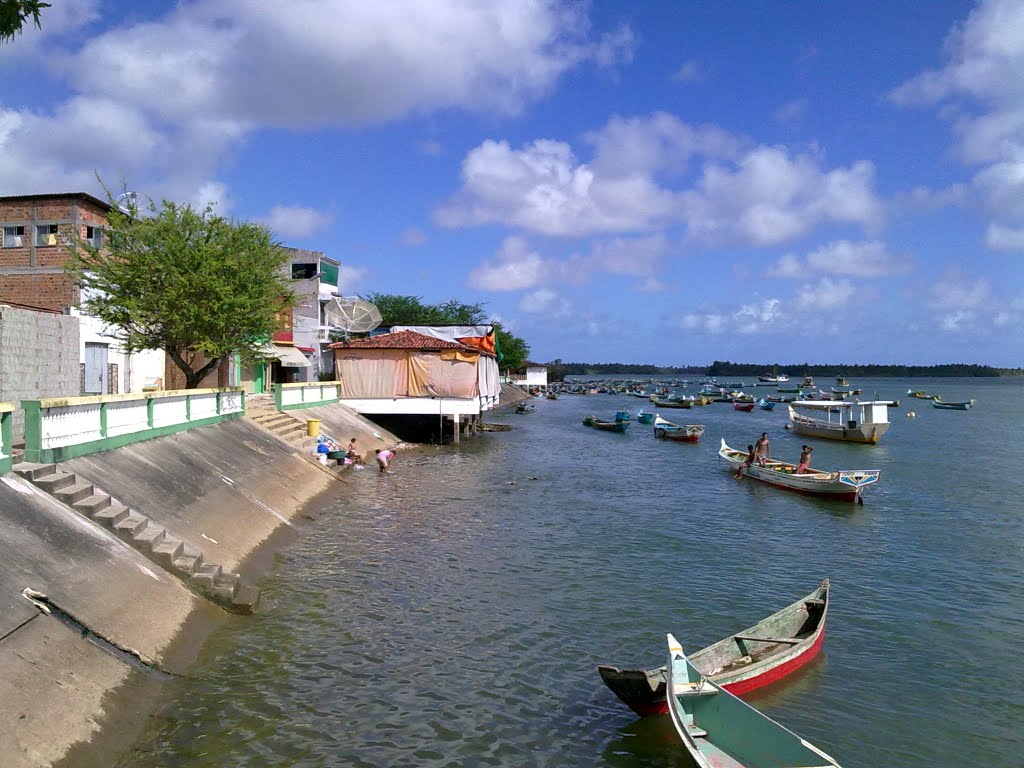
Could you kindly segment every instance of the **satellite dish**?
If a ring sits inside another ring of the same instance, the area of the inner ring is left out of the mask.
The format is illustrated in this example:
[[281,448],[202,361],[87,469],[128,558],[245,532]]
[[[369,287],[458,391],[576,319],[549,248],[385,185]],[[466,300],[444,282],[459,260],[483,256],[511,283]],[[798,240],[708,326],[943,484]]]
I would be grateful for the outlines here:
[[324,318],[328,324],[340,327],[344,332],[347,341],[350,333],[365,333],[379,326],[383,320],[379,310],[375,304],[356,297],[336,297],[324,306]]

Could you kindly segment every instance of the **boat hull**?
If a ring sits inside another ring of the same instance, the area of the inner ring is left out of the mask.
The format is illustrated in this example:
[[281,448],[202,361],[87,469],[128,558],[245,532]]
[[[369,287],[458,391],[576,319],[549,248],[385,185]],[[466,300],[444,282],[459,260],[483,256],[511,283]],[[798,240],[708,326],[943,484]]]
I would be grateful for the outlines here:
[[952,410],[967,410],[974,406],[975,401],[973,400],[962,402],[951,402],[947,403],[936,400],[933,400],[932,405],[934,408]]
[[785,490],[804,494],[845,501],[856,501],[866,487],[877,482],[881,473],[877,470],[846,470],[826,472],[813,469],[803,473],[795,473],[795,465],[770,460],[763,466],[756,463],[749,466],[744,466],[748,454],[728,447],[723,438],[719,452],[720,456],[728,462],[733,470],[743,467],[742,477],[754,479]]
[[[694,653],[689,657],[696,668],[734,695],[742,695],[779,681],[810,663],[819,653],[823,645],[826,631],[829,591],[829,584],[826,579],[819,589],[737,635],[754,635],[778,632],[784,635],[795,634],[809,621],[815,624],[798,644],[765,656],[750,665],[716,672],[725,653],[732,651],[733,636]],[[641,717],[665,714],[669,711],[666,696],[666,667],[648,670],[636,668],[622,669],[610,666],[599,666],[599,672],[604,682],[631,710]],[[789,629],[780,629],[781,622],[789,622]]]
[[854,428],[845,427],[841,425],[813,424],[801,421],[791,421],[793,432],[799,435],[864,444],[877,444],[881,438],[888,430],[890,424],[861,424]]

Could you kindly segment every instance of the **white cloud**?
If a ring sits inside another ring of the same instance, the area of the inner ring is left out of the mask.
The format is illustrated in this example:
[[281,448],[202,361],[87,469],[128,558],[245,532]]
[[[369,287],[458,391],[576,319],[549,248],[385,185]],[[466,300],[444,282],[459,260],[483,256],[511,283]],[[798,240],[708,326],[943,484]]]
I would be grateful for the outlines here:
[[536,252],[530,250],[528,243],[521,237],[508,237],[503,243],[496,256],[496,260],[482,265],[471,272],[469,278],[470,285],[483,290],[500,291],[522,290],[537,285],[546,274],[547,264]]
[[833,280],[824,276],[817,283],[802,286],[798,291],[796,299],[796,304],[798,308],[806,310],[831,310],[840,308],[848,304],[857,290],[848,279]]
[[[953,28],[945,43],[947,64],[939,69],[926,71],[907,81],[890,93],[890,99],[898,105],[937,105],[942,116],[950,120],[958,141],[957,150],[964,163],[984,165],[973,182],[997,228],[1018,228],[1024,226],[1024,82],[1020,75],[1024,68],[1024,5],[1017,0],[982,0],[964,22]],[[1001,248],[1003,243],[990,231],[988,241],[992,247]]]
[[809,106],[808,100],[804,98],[798,98],[784,104],[776,110],[775,115],[776,119],[783,123],[794,123],[799,121],[806,113]]
[[360,290],[363,282],[368,275],[368,271],[364,268],[347,266],[343,264],[339,266],[338,289],[346,295],[353,295]]
[[988,247],[994,250],[1024,250],[1024,227],[1014,228],[999,225],[994,223],[989,225],[986,234],[986,243]]
[[678,70],[673,74],[671,79],[681,82],[698,82],[704,79],[704,73],[702,67],[694,60],[688,60],[682,64]]
[[933,306],[945,309],[970,310],[991,307],[996,301],[988,281],[982,277],[972,281],[957,270],[950,270],[937,282],[931,288],[932,298],[931,302]]
[[757,302],[743,305],[733,310],[717,310],[705,312],[695,312],[684,315],[680,320],[681,327],[687,330],[697,330],[716,335],[726,333],[736,333],[749,335],[772,329],[778,330],[787,324],[779,299],[771,298]]
[[822,168],[818,159],[807,154],[793,155],[785,147],[758,146],[742,157],[734,167],[712,164],[706,168],[696,188],[684,194],[686,218],[691,238],[706,242],[739,241],[761,246],[778,244],[804,235],[821,223],[853,223],[870,230],[880,227],[883,216],[883,207],[873,192],[874,166],[865,161],[827,171]]
[[595,41],[588,39],[589,21],[579,7],[557,2],[502,0],[481,4],[454,0],[437,0],[427,4],[349,0],[295,0],[289,3],[268,3],[257,0],[199,0],[178,6],[162,20],[112,30],[92,40],[67,62],[65,72],[83,91],[120,95],[170,118],[186,121],[192,114],[206,114],[252,124],[299,126],[377,122],[395,119],[414,112],[453,108],[482,112],[516,113],[527,103],[549,92],[563,73],[589,60],[604,66],[629,57],[632,43],[627,29]]
[[424,244],[427,240],[427,236],[420,228],[410,228],[403,231],[400,235],[399,242],[403,245],[409,247],[418,247]]
[[941,330],[955,333],[967,330],[974,324],[975,314],[972,310],[959,310],[939,318],[939,326]]
[[275,206],[261,221],[269,226],[278,237],[298,239],[304,238],[328,227],[331,223],[332,219],[331,215],[309,207],[293,206]]
[[[616,117],[585,139],[596,149],[592,163],[581,162],[568,143],[540,139],[517,150],[505,142],[488,140],[467,154],[462,167],[462,189],[434,214],[438,225],[455,228],[502,223],[543,234],[568,237],[607,233],[638,233],[675,224],[685,224],[692,239],[707,243],[743,242],[761,246],[776,244],[805,235],[818,225],[829,223],[853,223],[871,231],[882,223],[883,207],[873,192],[874,166],[864,161],[829,170],[812,154],[793,154],[787,148],[761,146],[742,152],[744,141],[717,128],[690,126],[667,114],[657,113],[648,117],[628,119]],[[697,156],[709,161],[695,182],[685,183],[688,165]],[[682,176],[684,184],[669,184]]]
[[519,309],[524,312],[530,314],[544,315],[556,319],[567,318],[571,313],[571,303],[556,292],[547,288],[541,288],[524,295],[519,303]]
[[784,254],[768,274],[775,277],[806,278],[810,274],[823,274],[846,275],[857,277],[878,277],[905,271],[909,265],[907,259],[891,254],[884,243],[877,241],[865,241],[855,242],[840,240],[828,243],[811,252],[803,259],[792,253]]

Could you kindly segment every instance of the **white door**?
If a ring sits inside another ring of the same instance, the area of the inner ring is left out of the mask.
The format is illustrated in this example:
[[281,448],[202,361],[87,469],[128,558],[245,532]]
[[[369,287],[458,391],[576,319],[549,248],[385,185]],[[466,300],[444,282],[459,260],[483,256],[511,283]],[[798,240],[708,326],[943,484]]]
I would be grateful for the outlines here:
[[85,346],[85,383],[84,394],[93,395],[108,394],[108,345],[104,344],[87,342]]

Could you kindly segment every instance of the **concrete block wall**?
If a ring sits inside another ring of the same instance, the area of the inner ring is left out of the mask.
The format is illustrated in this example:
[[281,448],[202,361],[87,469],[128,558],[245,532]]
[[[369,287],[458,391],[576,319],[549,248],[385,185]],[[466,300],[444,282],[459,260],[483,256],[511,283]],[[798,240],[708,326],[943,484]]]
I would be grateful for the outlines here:
[[[73,316],[35,311],[0,305],[0,400],[18,404],[24,399],[78,396],[80,390],[79,319]],[[15,442],[22,442],[24,433],[24,416],[20,407],[14,411],[13,433]]]

